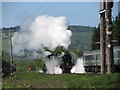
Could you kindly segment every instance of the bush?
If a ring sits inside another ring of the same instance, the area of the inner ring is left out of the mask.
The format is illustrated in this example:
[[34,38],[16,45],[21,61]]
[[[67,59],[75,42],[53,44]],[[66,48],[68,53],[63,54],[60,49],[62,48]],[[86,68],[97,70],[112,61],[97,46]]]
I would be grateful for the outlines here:
[[11,67],[10,62],[5,60],[2,60],[2,71],[3,77],[9,76],[11,71],[10,69]]

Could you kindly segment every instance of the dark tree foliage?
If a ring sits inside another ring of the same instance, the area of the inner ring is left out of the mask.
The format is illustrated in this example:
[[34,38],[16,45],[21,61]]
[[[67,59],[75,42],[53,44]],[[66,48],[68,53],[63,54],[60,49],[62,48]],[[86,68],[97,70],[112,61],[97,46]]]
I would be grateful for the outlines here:
[[9,76],[11,71],[10,70],[11,66],[9,60],[8,54],[4,52],[2,52],[2,71],[3,77]]
[[96,27],[94,28],[92,37],[91,50],[93,50],[100,49],[100,45],[98,44],[96,44],[96,42],[100,42],[100,27],[99,25],[96,29]]
[[76,54],[77,58],[84,56],[83,55],[83,53],[81,49],[75,49],[70,51],[72,51],[72,52]]
[[65,50],[66,50],[63,46],[59,46],[55,48],[53,52],[55,54],[59,52],[61,52]]
[[118,16],[117,15],[114,22],[113,23],[113,40],[117,40],[117,42],[112,44],[115,46],[120,46],[120,12]]
[[51,50],[46,47],[44,47],[45,52],[46,51],[48,51],[52,54],[55,54],[59,52],[61,52],[65,50],[67,50],[62,46],[58,46],[53,50]]
[[2,71],[3,77],[9,76],[11,72],[10,69],[11,65],[10,67],[10,62],[5,60],[2,60]]
[[[120,12],[118,16],[117,15],[114,21],[113,22],[113,40],[117,40],[117,42],[113,43],[113,46],[120,46]],[[92,37],[91,50],[93,50],[100,49],[100,45],[95,43],[96,42],[100,42],[100,26],[97,27],[99,28],[94,28],[94,29]]]
[[17,26],[8,28],[3,27],[2,29],[2,33],[9,33],[9,28],[11,31],[12,32],[18,32],[20,28],[20,26]]

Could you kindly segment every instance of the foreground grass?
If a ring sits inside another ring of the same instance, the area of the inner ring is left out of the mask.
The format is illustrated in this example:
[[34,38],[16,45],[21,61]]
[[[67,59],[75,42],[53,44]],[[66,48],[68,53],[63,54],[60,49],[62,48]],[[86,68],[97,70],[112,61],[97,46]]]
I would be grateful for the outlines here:
[[2,89],[2,82],[0,82],[0,90]]
[[101,75],[88,74],[82,75],[67,74],[55,75],[42,74],[35,72],[26,72],[22,73],[15,73],[14,76],[11,76],[3,79],[3,88],[120,88],[120,73],[111,74]]

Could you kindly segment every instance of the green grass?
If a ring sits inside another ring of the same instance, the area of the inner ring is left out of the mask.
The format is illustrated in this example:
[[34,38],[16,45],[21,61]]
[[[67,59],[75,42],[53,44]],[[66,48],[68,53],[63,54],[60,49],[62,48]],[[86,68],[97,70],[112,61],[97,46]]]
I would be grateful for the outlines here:
[[2,89],[2,82],[0,82],[0,90]]
[[119,78],[120,73],[111,74],[101,75],[88,74],[82,75],[67,74],[55,75],[42,74],[35,72],[24,72],[22,73],[15,73],[14,76],[11,76],[3,79],[3,88],[28,88],[32,86],[34,88],[120,88],[120,76]]
[[9,52],[9,39],[2,39],[2,50],[6,52]]

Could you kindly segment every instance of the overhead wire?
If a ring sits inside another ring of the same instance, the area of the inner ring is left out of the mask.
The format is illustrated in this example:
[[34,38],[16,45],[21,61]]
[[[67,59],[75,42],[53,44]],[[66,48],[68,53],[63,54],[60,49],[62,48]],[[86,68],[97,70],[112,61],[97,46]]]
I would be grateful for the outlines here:
[[37,7],[38,8],[34,10],[33,13],[44,10],[45,5],[46,7],[47,2],[42,2],[42,5],[40,5]]
[[[34,2],[29,6],[31,7],[29,7],[21,14],[17,15],[17,17],[22,18],[24,15],[24,18],[27,12],[28,14],[28,12],[31,8],[32,6],[33,8]],[[21,13],[21,12],[20,11],[20,13]]]
[[22,13],[20,12],[15,15],[19,18],[17,19],[24,18],[22,19],[30,18],[28,16],[28,12],[31,13],[36,13],[37,12],[38,13],[39,11],[39,15],[46,14],[44,13],[48,12],[48,10],[49,10],[56,5],[57,2],[52,3],[48,2],[41,2],[41,3],[33,12],[33,9],[30,9],[34,7],[32,6],[37,6],[36,3],[38,2],[34,2]]
[[47,12],[47,11],[54,7],[57,3],[58,2],[55,2],[49,6],[46,10],[41,13],[43,14]]

